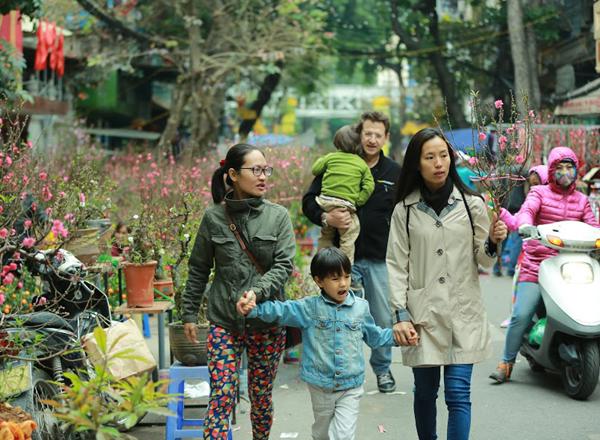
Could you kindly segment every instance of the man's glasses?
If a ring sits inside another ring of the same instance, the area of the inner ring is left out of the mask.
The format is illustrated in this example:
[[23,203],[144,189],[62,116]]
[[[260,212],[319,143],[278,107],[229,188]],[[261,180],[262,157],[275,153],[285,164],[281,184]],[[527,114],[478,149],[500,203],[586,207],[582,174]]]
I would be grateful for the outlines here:
[[265,167],[257,166],[253,166],[255,167],[240,167],[240,169],[247,169],[252,170],[253,175],[257,177],[258,177],[263,173],[264,173],[266,177],[270,177],[272,175],[273,171],[273,167],[269,166]]

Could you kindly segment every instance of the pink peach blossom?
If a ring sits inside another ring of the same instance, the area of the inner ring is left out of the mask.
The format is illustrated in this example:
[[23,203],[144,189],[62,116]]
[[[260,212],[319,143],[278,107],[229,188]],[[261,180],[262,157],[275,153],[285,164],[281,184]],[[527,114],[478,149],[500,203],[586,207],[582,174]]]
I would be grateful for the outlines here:
[[484,141],[486,138],[486,134],[481,132],[480,132],[478,136],[479,141]]
[[496,109],[500,109],[502,108],[504,104],[502,100],[499,99],[494,102],[494,105]]
[[14,274],[10,273],[7,274],[3,276],[2,283],[4,285],[9,285],[13,283],[15,278],[14,279]]
[[35,238],[31,237],[27,237],[23,239],[22,243],[23,247],[28,248],[29,248],[33,247],[36,241]]

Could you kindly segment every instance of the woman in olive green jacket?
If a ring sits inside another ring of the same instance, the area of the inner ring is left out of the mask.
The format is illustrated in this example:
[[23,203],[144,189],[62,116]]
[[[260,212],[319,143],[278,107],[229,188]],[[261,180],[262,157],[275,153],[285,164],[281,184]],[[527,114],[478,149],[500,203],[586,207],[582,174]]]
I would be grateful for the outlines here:
[[[212,181],[212,194],[215,204],[207,209],[202,220],[190,259],[188,281],[182,299],[182,316],[187,339],[197,343],[196,323],[200,304],[212,269],[214,268],[214,279],[207,294],[207,314],[210,326],[207,342],[211,394],[204,423],[204,439],[226,438],[237,387],[239,362],[244,349],[248,356],[248,384],[254,440],[268,439],[272,422],[272,388],[280,357],[285,345],[285,332],[283,328],[254,319],[246,319],[236,312],[236,303],[243,296],[256,298],[257,302],[284,299],[284,286],[292,272],[295,249],[294,233],[287,210],[283,207],[265,200],[266,182],[274,170],[267,163],[263,153],[251,145],[237,144],[230,148],[225,159],[214,173]],[[248,248],[252,257],[243,250],[240,241]],[[232,222],[240,236],[238,240],[233,231]],[[230,187],[228,192],[225,183]]]

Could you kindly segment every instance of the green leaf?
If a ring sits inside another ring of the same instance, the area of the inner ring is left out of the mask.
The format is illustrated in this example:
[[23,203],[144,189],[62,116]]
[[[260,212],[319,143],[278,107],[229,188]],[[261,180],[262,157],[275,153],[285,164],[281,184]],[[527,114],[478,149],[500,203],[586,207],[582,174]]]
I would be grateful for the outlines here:
[[99,349],[101,353],[105,355],[107,352],[107,339],[105,330],[101,327],[99,326],[94,329],[94,330],[93,334]]

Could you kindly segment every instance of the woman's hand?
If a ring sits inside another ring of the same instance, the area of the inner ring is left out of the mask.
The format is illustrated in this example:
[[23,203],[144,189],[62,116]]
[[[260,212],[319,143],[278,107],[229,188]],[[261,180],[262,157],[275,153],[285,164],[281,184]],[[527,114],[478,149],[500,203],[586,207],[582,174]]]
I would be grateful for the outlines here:
[[251,289],[250,291],[246,291],[238,301],[236,305],[236,308],[239,313],[245,316],[256,306],[256,294]]
[[200,343],[199,342],[197,338],[197,328],[196,324],[192,323],[185,323],[184,326],[184,333],[189,342],[196,344]]
[[495,212],[493,215],[492,222],[490,226],[489,238],[492,243],[497,244],[505,239],[506,239],[508,233],[508,229],[506,225],[503,221],[498,219],[498,216]]
[[413,325],[410,321],[409,321],[395,323],[393,327],[394,338],[397,343],[402,346],[418,346],[419,337],[417,332]]

